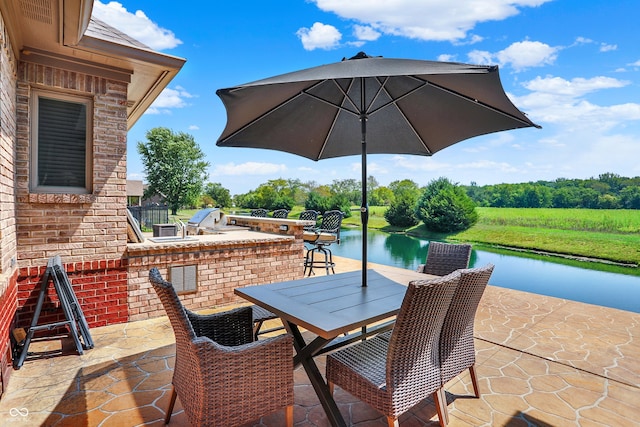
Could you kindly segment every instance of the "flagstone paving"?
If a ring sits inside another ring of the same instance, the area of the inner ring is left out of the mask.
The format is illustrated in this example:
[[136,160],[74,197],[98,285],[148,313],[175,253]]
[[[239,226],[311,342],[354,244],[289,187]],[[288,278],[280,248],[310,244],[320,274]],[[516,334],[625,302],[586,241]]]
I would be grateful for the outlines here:
[[[451,427],[488,426],[638,426],[640,418],[640,314],[490,286],[484,295],[476,317],[477,368],[482,396],[474,399],[468,371],[447,384],[446,391]],[[91,329],[95,347],[78,356],[71,341],[65,337],[34,342],[31,346],[32,353],[21,369],[13,372],[7,389],[0,400],[0,426],[162,426],[168,402],[174,357],[174,337],[166,316],[154,319]],[[302,368],[295,370],[295,425],[301,427],[330,425]],[[369,427],[386,425],[384,418],[370,407],[336,387],[336,400],[349,426]],[[400,425],[410,427],[439,425],[432,400],[426,400],[400,418]],[[263,427],[284,425],[283,413],[274,413],[247,425]],[[189,426],[178,399],[170,426]],[[360,262],[336,257],[338,272],[360,269]],[[318,358],[319,369],[324,372],[324,358]],[[381,269],[392,267],[372,266]]]

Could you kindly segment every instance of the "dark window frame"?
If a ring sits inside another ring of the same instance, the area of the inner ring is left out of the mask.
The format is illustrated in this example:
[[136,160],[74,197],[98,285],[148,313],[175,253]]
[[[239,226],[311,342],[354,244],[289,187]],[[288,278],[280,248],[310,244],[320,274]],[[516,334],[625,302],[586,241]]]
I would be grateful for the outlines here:
[[93,98],[34,89],[32,93],[31,106],[30,193],[88,194],[92,193],[93,151]]

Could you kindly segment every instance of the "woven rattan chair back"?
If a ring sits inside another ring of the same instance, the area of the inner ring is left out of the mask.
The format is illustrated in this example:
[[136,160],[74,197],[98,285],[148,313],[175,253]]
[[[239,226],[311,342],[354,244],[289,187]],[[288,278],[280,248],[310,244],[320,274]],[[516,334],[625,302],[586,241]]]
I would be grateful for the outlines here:
[[409,285],[389,340],[386,369],[386,383],[388,392],[393,396],[393,403],[397,415],[403,413],[437,390],[441,388],[440,360],[438,347],[441,330],[450,302],[459,283],[459,273],[453,273],[445,277],[427,281],[413,281]]
[[491,263],[483,267],[460,270],[460,281],[447,312],[440,337],[440,360],[443,379],[443,385],[465,370],[470,369],[475,395],[479,398],[479,393],[475,368],[474,325],[474,321],[477,308],[494,268]]
[[291,337],[286,334],[253,343],[252,307],[244,307],[226,312],[209,315],[199,315],[184,308],[178,297],[172,284],[164,280],[156,267],[149,271],[149,280],[159,297],[170,320],[176,338],[176,358],[172,383],[173,388],[165,423],[169,423],[176,396],[180,399],[189,423],[194,426],[234,426],[243,425],[264,415],[285,408],[287,426],[293,425],[293,354]]
[[422,271],[423,273],[444,276],[456,270],[468,268],[472,249],[471,245],[467,244],[452,244],[433,241],[429,241],[426,262]]
[[278,209],[273,212],[272,217],[275,218],[285,219],[288,218],[289,210],[285,209]]
[[386,416],[389,426],[398,426],[398,417],[429,396],[433,397],[442,427],[447,423],[446,399],[442,395],[442,382],[438,347],[441,328],[451,300],[459,281],[460,274],[456,272],[444,277],[410,282],[405,295],[391,335],[378,336],[327,355],[326,377],[331,389],[336,385],[368,404]]
[[250,214],[251,217],[267,217],[268,212],[267,210],[262,208],[257,208],[259,209],[253,209]]

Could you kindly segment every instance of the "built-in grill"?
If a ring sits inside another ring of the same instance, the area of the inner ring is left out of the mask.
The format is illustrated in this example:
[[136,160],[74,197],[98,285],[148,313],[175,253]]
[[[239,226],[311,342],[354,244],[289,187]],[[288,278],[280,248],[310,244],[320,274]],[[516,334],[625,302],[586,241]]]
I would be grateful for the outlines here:
[[206,234],[208,232],[213,232],[225,226],[226,226],[226,218],[223,212],[218,208],[206,208],[198,211],[193,215],[187,223],[187,234],[190,235]]

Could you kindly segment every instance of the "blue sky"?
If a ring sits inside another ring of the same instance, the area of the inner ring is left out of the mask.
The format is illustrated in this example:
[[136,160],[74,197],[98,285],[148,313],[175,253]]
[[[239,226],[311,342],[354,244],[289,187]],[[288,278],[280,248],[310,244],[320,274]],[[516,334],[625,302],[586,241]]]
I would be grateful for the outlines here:
[[461,184],[490,184],[593,177],[609,171],[623,176],[640,176],[640,53],[637,19],[640,14],[640,3],[635,0],[439,0],[282,0],[270,2],[258,0],[178,2],[163,0],[138,0],[117,2],[95,1],[93,15],[159,51],[188,59],[182,70],[128,134],[128,179],[144,179],[144,171],[136,147],[149,129],[162,126],[192,134],[210,162],[209,182],[219,182],[233,194],[244,193],[269,180],[283,178],[329,184],[336,179],[360,179],[360,156],[318,161],[270,150],[215,147],[215,143],[225,126],[226,114],[216,90],[292,71],[338,61],[362,51],[373,56],[499,65],[503,86],[513,103],[543,129],[528,128],[471,138],[429,156],[369,155],[368,171],[382,186],[399,179],[410,179],[422,186],[441,176]]

